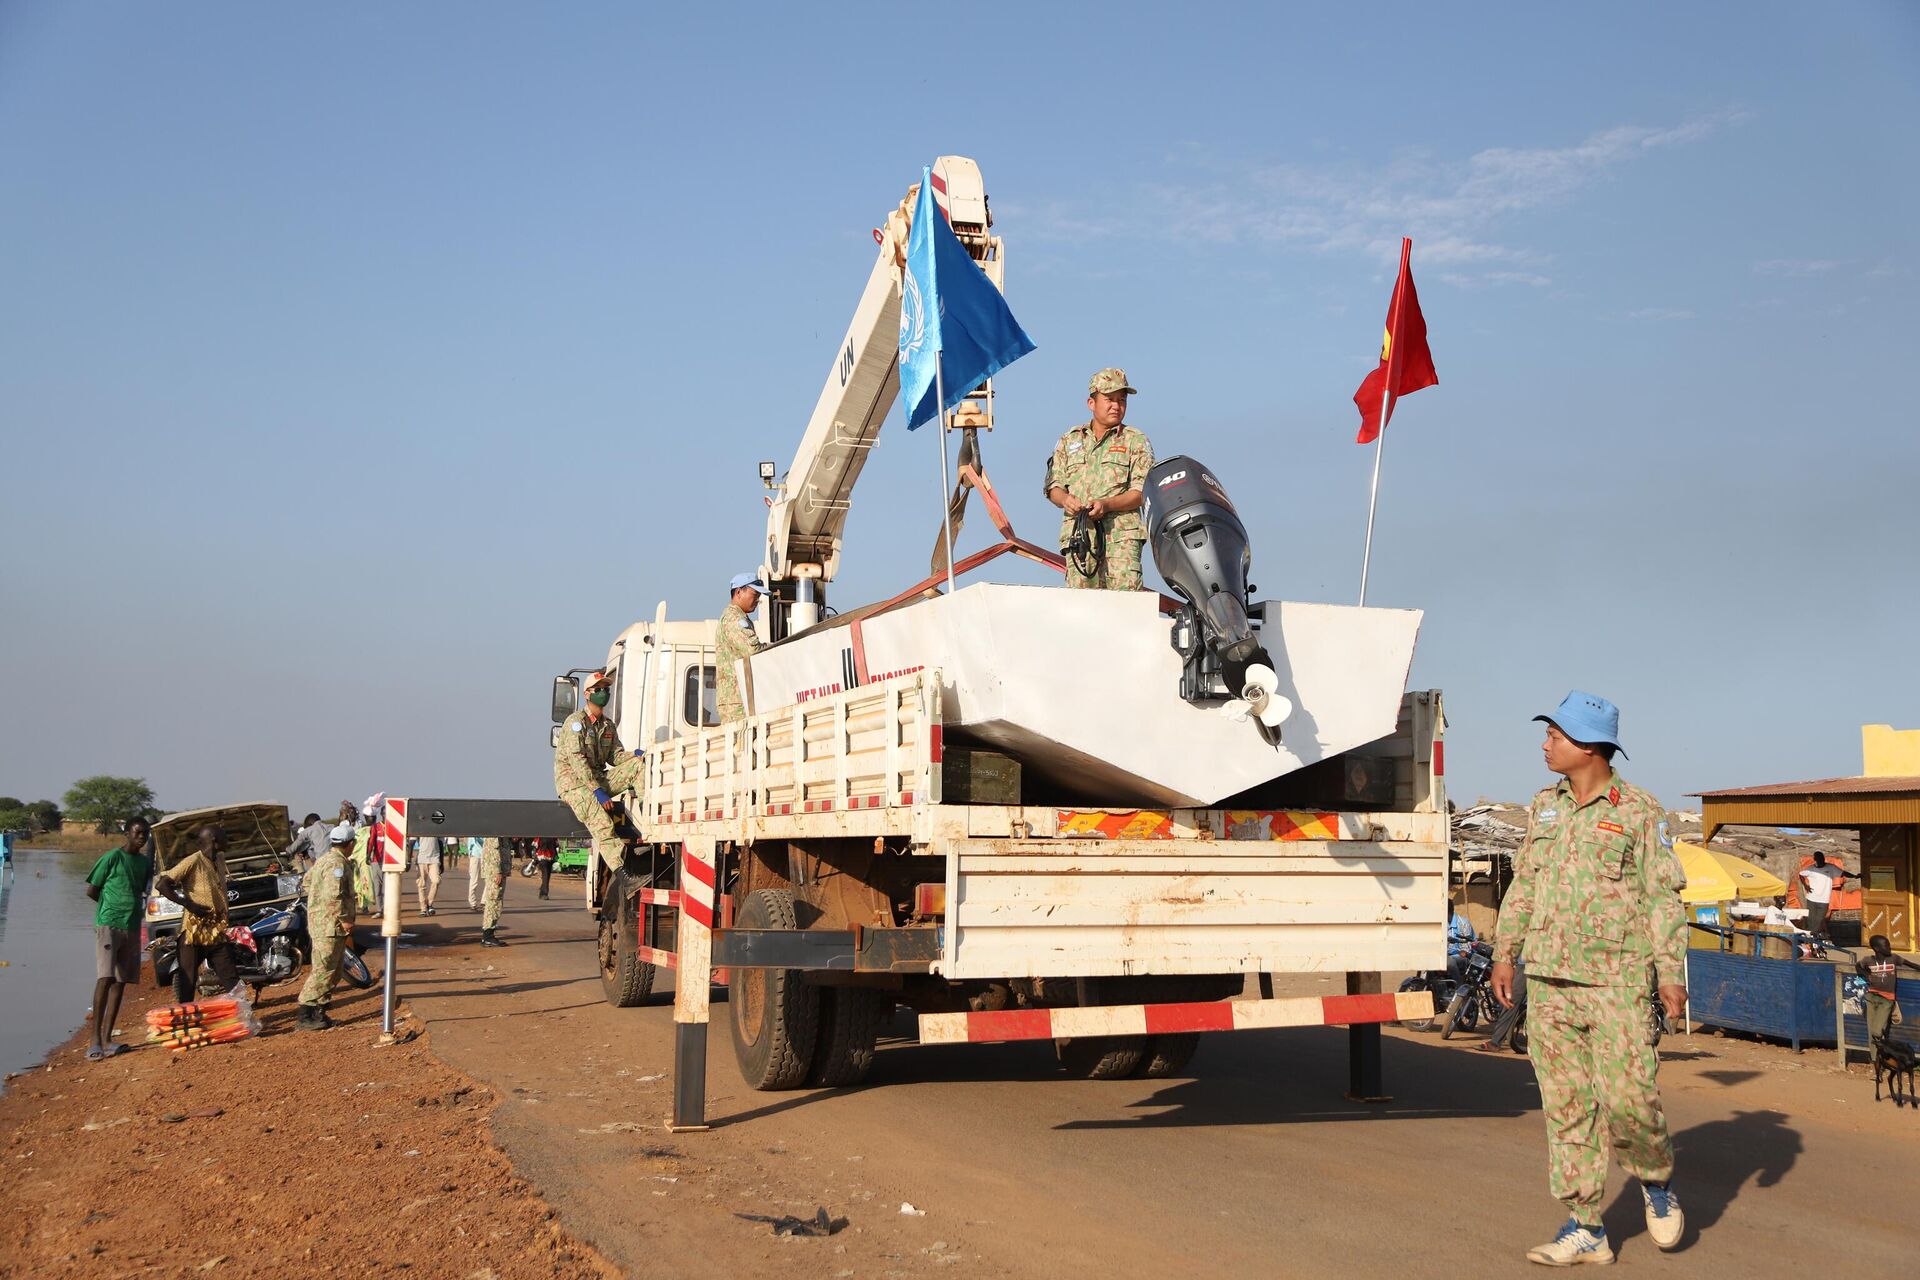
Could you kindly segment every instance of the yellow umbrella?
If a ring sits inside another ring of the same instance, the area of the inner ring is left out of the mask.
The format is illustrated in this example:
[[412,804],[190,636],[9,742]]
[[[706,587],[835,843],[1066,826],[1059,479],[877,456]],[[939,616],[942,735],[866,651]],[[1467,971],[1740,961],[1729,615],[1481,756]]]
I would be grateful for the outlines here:
[[1676,840],[1673,847],[1686,875],[1686,882],[1681,895],[1684,902],[1695,903],[1723,902],[1736,899],[1763,900],[1787,893],[1785,882],[1759,866],[1726,852]]

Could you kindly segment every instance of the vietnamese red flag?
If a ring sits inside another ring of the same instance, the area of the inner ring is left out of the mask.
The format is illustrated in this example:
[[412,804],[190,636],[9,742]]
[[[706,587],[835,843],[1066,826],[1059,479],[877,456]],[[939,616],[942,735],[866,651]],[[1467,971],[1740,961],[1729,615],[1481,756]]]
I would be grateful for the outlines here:
[[1367,376],[1353,397],[1362,419],[1356,443],[1371,443],[1380,435],[1383,395],[1390,387],[1392,399],[1385,404],[1387,421],[1391,420],[1393,405],[1400,397],[1433,385],[1438,381],[1427,339],[1426,327],[1410,270],[1411,239],[1403,238],[1400,267],[1389,308],[1379,365]]

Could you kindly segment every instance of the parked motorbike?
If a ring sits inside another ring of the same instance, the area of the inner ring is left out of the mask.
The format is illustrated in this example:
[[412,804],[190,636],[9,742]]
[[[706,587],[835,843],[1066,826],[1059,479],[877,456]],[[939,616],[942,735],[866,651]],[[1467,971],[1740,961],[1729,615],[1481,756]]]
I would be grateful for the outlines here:
[[[297,900],[289,907],[263,915],[250,925],[229,928],[228,942],[239,978],[244,981],[263,986],[285,981],[295,976],[311,959],[311,947],[307,929],[307,912],[304,900]],[[164,986],[171,984],[177,965],[178,935],[171,935],[154,941],[150,947],[157,984]],[[342,961],[342,974],[348,983],[359,989],[370,988],[374,979],[350,941]]]
[[1485,942],[1474,942],[1470,946],[1465,965],[1463,980],[1459,982],[1446,1007],[1441,1033],[1443,1039],[1450,1039],[1457,1030],[1470,1031],[1483,1020],[1490,1025],[1497,1018],[1501,1008],[1492,992],[1491,977],[1493,946]]

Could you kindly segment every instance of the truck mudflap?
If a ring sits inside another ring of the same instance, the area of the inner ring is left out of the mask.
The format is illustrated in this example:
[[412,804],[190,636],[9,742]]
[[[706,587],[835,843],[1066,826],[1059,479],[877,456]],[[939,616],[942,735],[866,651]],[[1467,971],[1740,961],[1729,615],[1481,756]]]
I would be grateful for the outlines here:
[[1312,1026],[1353,1026],[1432,1016],[1432,998],[1428,991],[1202,1002],[1025,1009],[984,1012],[922,1014],[918,1019],[922,1044],[1007,1042],[1021,1040],[1231,1031]]

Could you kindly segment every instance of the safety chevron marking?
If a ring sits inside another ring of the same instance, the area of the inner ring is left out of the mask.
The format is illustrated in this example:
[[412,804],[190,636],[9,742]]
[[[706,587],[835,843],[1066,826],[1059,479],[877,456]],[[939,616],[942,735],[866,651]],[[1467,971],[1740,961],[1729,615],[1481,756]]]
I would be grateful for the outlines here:
[[1089,1036],[1137,1035],[1390,1022],[1433,1014],[1430,992],[1410,992],[1250,1000],[1014,1010],[990,1012],[926,1014],[919,1017],[921,1043],[995,1042]]

